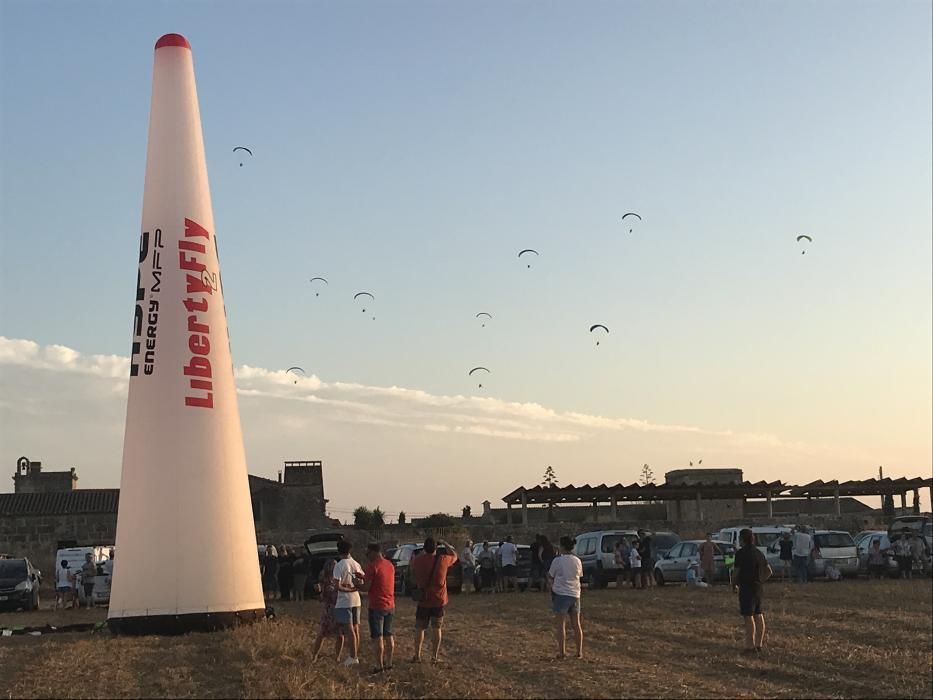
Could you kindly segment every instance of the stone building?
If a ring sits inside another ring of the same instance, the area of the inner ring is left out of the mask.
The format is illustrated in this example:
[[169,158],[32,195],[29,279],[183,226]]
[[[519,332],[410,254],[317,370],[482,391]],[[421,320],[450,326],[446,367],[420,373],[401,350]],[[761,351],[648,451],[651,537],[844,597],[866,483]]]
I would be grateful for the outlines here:
[[[55,553],[59,548],[88,545],[109,545],[115,543],[119,489],[76,489],[76,471],[43,472],[40,463],[22,457],[17,462],[14,493],[0,493],[0,554],[29,557],[37,567],[47,573],[53,570]],[[332,525],[326,514],[327,501],[323,488],[323,464],[319,461],[287,461],[277,480],[248,475],[257,537],[280,541],[277,533],[296,533]]]
[[[667,520],[676,522],[689,521],[726,520],[744,515],[745,500],[741,498],[707,498],[699,501],[686,500],[666,501],[667,511]],[[743,471],[739,468],[685,468],[665,472],[665,484],[676,486],[718,485],[741,484],[743,480]]]

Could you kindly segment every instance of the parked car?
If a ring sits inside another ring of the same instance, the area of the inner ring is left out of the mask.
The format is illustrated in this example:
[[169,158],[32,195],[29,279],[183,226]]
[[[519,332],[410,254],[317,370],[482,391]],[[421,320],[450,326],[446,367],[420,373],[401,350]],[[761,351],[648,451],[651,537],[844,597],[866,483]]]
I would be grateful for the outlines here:
[[[110,593],[110,577],[106,574],[104,565],[109,559],[113,545],[98,545],[94,546],[73,547],[60,549],[56,551],[55,567],[56,571],[61,568],[62,561],[68,561],[69,568],[76,578],[76,591],[79,602],[83,605],[87,603],[83,585],[81,571],[86,559],[86,555],[90,554],[96,567],[95,584],[92,594],[92,605],[100,604],[105,605],[109,603]],[[100,585],[98,585],[98,577],[100,577]]]
[[29,560],[25,558],[7,558],[0,561],[0,610],[38,610],[40,602],[41,573],[33,567]]
[[713,533],[713,540],[717,541],[730,543],[733,547],[737,548],[741,546],[739,538],[739,534],[741,530],[746,528],[748,526],[735,526],[721,529],[718,533]]
[[[672,547],[663,558],[658,559],[655,564],[653,574],[656,582],[659,586],[669,582],[685,582],[687,570],[690,565],[699,561],[699,546],[706,540],[688,540],[679,542]],[[731,561],[735,553],[735,548],[730,542],[712,540],[715,548],[714,561],[715,568],[714,581],[730,581],[730,574],[726,559],[728,556]]]
[[[304,591],[305,599],[317,598],[321,594],[317,587],[320,574],[329,559],[337,560],[339,556],[337,546],[338,542],[344,539],[344,534],[337,532],[326,532],[311,535],[304,541],[304,547],[309,560],[308,573]],[[263,546],[261,554],[265,553]]]
[[[531,577],[531,545],[517,544],[518,556],[516,567],[516,582],[520,591],[524,591],[528,588]],[[480,576],[480,570],[478,565],[475,570],[473,584],[477,589],[481,587]],[[473,555],[477,560],[483,549],[483,542],[474,544]],[[489,542],[489,549],[495,554],[499,547],[498,543]],[[501,575],[501,572],[497,571],[497,575]]]
[[[413,558],[424,552],[423,544],[410,543],[401,545],[385,553],[395,568],[395,594],[409,596],[417,587],[415,583],[410,563]],[[458,594],[462,591],[463,577],[462,566],[458,558],[448,569],[447,576],[447,586],[449,594]],[[443,552],[447,551],[443,545],[438,545],[438,551]]]
[[608,530],[582,533],[576,537],[575,555],[580,559],[583,567],[583,581],[590,589],[605,588],[609,582],[614,581],[622,574],[622,569],[618,568],[615,561],[615,547],[623,537],[630,541],[638,535],[635,530]]
[[819,551],[820,557],[810,557],[810,574],[815,577],[825,576],[826,563],[832,563],[842,576],[857,576],[859,571],[859,563],[854,540],[848,532],[831,530],[817,530],[812,534],[814,549]]
[[[881,550],[890,550],[891,544],[888,535],[886,531],[864,531],[855,538],[860,574],[869,575],[869,554],[873,546],[873,542],[879,541]],[[899,575],[899,568],[896,561],[890,554],[886,558],[886,575],[896,577]]]

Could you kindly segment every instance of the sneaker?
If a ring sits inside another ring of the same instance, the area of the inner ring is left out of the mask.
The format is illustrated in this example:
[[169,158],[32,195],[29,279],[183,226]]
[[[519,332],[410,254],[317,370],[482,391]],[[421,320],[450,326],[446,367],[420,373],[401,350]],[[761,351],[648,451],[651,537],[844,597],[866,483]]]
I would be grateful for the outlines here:
[[347,667],[354,666],[359,664],[358,658],[349,657],[343,662],[342,666]]

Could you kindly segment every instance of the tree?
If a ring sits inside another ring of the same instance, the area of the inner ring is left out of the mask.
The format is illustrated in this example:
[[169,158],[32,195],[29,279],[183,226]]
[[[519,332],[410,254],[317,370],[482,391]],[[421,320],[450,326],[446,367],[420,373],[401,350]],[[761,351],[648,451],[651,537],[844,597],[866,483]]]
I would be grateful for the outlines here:
[[385,524],[385,517],[384,513],[378,505],[371,513],[371,529],[377,529],[382,528]]
[[359,506],[353,511],[354,523],[354,527],[361,529],[372,529],[373,523],[373,512],[368,508],[364,506]]
[[543,479],[540,485],[549,488],[558,486],[558,480],[554,468],[549,464],[544,472]]
[[405,525],[407,520],[405,511],[400,511],[399,515],[398,516],[398,524],[401,525]]
[[646,486],[653,483],[654,477],[653,471],[648,464],[644,464],[641,470],[641,483]]
[[462,513],[461,517],[464,519],[470,518],[471,516],[471,508],[469,505],[465,505],[462,509]]
[[436,513],[428,516],[417,521],[417,525],[422,528],[432,529],[453,527],[455,525],[455,521],[453,517],[445,513]]

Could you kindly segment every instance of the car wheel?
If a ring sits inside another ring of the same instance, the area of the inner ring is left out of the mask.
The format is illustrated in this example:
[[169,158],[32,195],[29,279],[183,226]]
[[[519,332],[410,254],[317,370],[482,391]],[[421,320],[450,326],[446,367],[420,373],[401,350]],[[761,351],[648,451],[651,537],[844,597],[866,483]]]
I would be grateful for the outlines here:
[[654,577],[656,582],[658,586],[665,586],[665,579],[663,573],[659,568],[654,571]]

